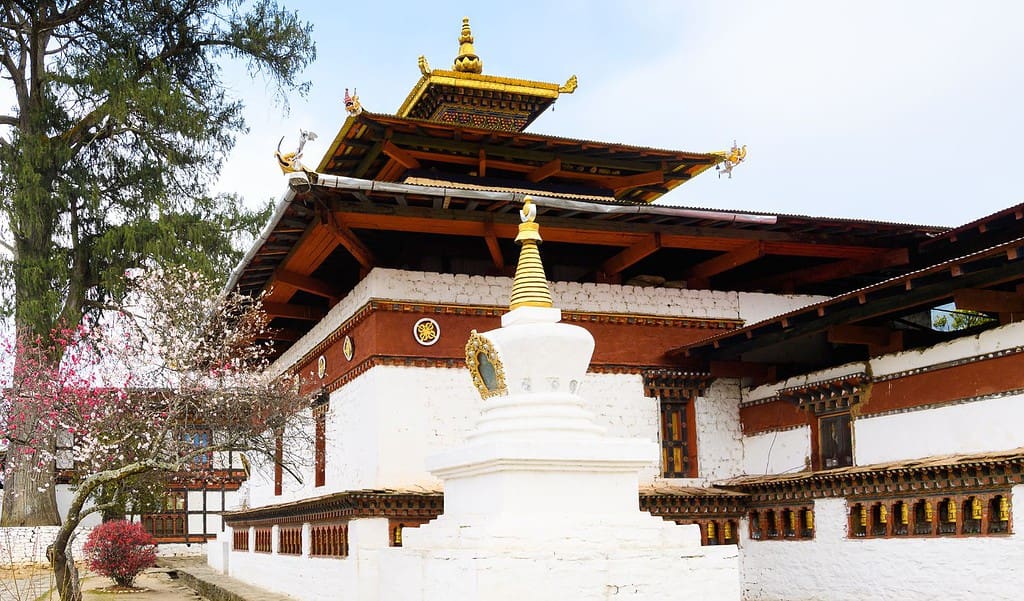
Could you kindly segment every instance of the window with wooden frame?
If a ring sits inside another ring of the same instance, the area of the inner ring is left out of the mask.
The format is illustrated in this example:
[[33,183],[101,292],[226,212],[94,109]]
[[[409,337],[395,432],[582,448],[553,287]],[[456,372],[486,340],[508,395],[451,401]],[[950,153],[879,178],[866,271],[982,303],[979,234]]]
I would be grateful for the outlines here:
[[260,553],[272,553],[272,527],[255,527],[255,546],[254,551]]
[[280,526],[278,530],[278,553],[286,555],[301,555],[302,551],[302,525],[295,525],[293,526]]
[[658,370],[644,373],[645,394],[659,399],[661,423],[660,432],[662,451],[662,465],[661,476],[667,478],[692,478],[698,476],[695,417],[692,406],[694,398],[702,394],[710,376],[706,374],[683,372],[675,370]]
[[849,412],[830,415],[820,417],[818,423],[818,443],[819,463],[822,469],[829,469],[852,466],[853,460],[852,420]]
[[[182,439],[188,448],[185,452],[190,454],[207,448],[211,445],[212,439],[212,434],[210,430],[205,428],[195,428],[182,433]],[[212,453],[208,451],[193,455],[191,461],[193,468],[210,468],[212,461]]]
[[348,553],[348,522],[339,522],[337,523],[316,523],[311,525],[310,557],[346,557]]
[[233,546],[233,550],[238,551],[247,551],[249,548],[249,527],[240,527],[234,529],[232,534]]
[[314,402],[312,410],[314,421],[315,434],[314,439],[314,449],[315,487],[321,487],[325,485],[326,465],[326,419],[329,406],[329,396],[326,391],[322,391],[318,398]]

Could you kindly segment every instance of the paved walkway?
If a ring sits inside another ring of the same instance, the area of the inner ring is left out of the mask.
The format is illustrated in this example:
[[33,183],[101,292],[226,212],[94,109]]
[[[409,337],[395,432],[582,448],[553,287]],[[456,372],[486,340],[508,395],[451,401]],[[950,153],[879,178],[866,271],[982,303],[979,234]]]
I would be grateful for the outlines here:
[[296,601],[293,597],[264,590],[216,572],[205,563],[205,558],[160,558],[157,563],[177,576],[180,581],[189,586],[204,598],[213,601]]
[[[80,575],[83,595],[83,601],[110,601],[114,598],[125,601],[200,601],[201,597],[181,580],[171,577],[170,570],[162,568],[152,568],[139,575],[134,584],[139,588],[140,592],[118,593],[113,597],[110,592],[101,590],[114,584],[110,579],[90,573],[82,567]],[[60,597],[53,588],[53,576],[48,566],[20,566],[15,570],[0,570],[0,601],[57,601]]]

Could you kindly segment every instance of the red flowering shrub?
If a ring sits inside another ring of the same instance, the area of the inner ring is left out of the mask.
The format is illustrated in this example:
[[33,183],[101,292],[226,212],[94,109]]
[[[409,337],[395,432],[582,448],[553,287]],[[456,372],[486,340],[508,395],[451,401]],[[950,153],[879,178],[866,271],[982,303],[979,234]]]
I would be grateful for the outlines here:
[[91,569],[114,580],[119,585],[128,587],[132,586],[136,576],[146,568],[154,565],[156,557],[156,547],[150,534],[145,531],[141,525],[123,520],[116,520],[103,523],[91,532],[83,549]]

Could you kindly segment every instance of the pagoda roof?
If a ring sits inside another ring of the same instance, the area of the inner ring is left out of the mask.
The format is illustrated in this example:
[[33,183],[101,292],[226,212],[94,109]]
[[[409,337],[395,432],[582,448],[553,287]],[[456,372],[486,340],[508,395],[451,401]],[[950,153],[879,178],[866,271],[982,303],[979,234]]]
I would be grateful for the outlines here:
[[[610,201],[602,202],[559,195],[533,195],[544,230],[545,265],[553,281],[597,281],[630,283],[635,277],[652,275],[693,288],[782,291],[794,286],[797,292],[833,293],[907,270],[909,260],[907,248],[942,231],[938,228],[865,221],[751,213]],[[373,181],[326,174],[292,174],[292,188],[283,196],[269,225],[230,278],[229,287],[253,296],[270,289],[264,304],[276,311],[273,327],[300,335],[376,266],[430,271],[449,260],[452,272],[473,275],[511,275],[518,249],[513,242],[519,222],[518,211],[525,196],[522,192]],[[769,286],[761,283],[791,273],[803,274],[797,282],[781,279]]]
[[317,168],[320,173],[392,182],[403,181],[409,177],[462,181],[478,185],[499,185],[507,188],[520,186],[549,193],[566,193],[636,203],[648,203],[722,161],[726,153],[699,153],[568,138],[533,133],[500,131],[390,115],[365,112],[347,119]]

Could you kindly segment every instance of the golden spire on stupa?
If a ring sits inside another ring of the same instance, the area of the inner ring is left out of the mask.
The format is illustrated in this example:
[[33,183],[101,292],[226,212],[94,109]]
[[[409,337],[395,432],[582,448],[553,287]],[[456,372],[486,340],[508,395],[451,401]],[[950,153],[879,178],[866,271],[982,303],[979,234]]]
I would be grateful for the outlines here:
[[482,61],[475,52],[473,45],[474,39],[470,28],[469,18],[464,16],[459,41],[460,45],[459,54],[454,61],[454,71],[459,72],[465,72],[478,74],[482,73]]
[[510,300],[510,310],[525,306],[540,307],[553,307],[553,302],[541,259],[538,246],[542,241],[539,231],[539,225],[535,222],[536,206],[530,197],[526,197],[520,215],[522,220],[515,242],[522,246],[516,269]]

